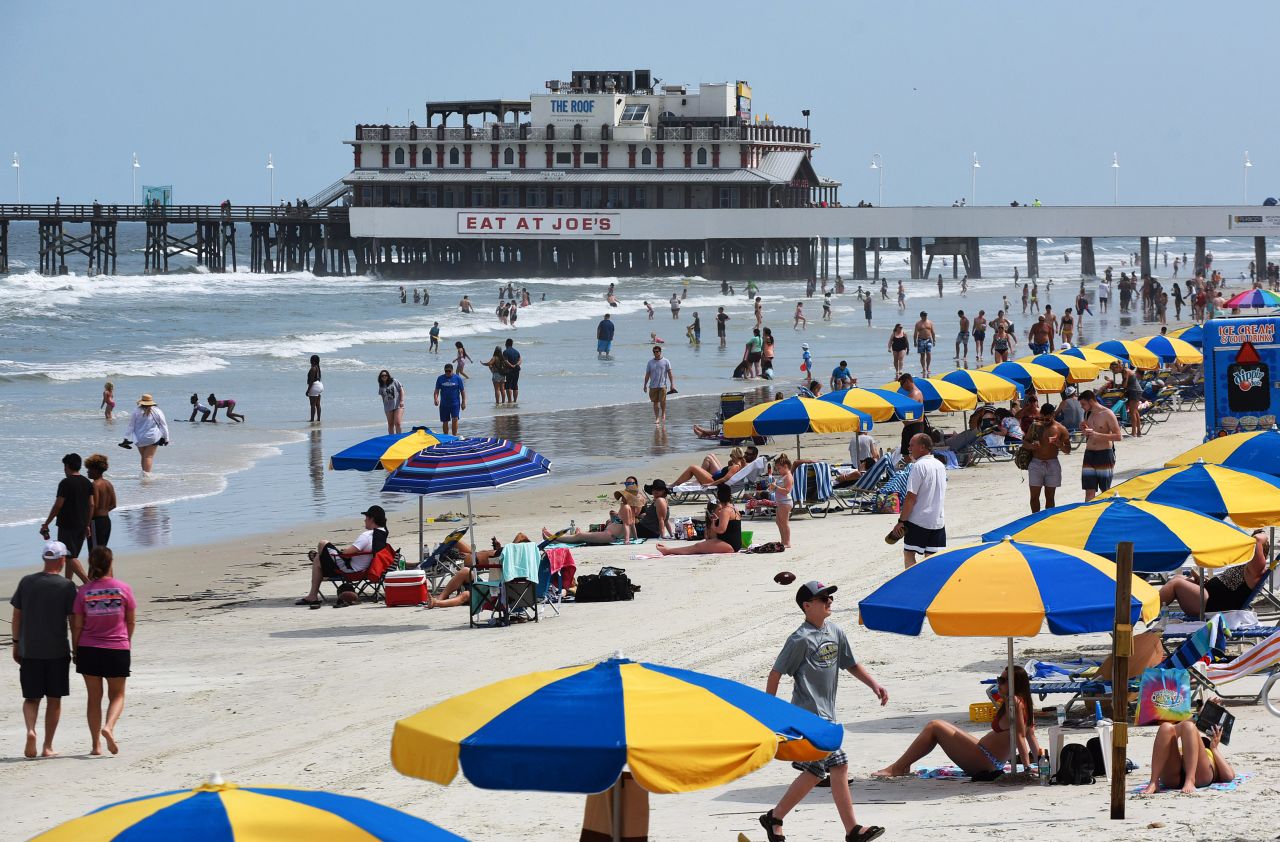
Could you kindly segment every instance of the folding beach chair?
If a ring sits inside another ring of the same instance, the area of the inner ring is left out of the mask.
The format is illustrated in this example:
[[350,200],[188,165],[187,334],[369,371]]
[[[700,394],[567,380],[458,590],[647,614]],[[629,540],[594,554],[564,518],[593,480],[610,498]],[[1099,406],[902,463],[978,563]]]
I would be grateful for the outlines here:
[[437,590],[441,584],[453,576],[462,566],[453,556],[452,550],[456,545],[467,533],[467,527],[462,527],[451,532],[441,541],[439,545],[422,559],[419,566],[426,574],[428,585],[432,591]]
[[326,576],[326,581],[332,585],[338,594],[347,587],[352,588],[358,597],[378,601],[382,598],[383,582],[386,573],[397,568],[402,558],[397,550],[386,543],[386,533],[381,530],[374,530],[374,552],[368,568],[363,571],[353,572],[340,572],[336,575]]
[[[1203,674],[1193,671],[1215,694],[1227,699],[1251,699],[1255,703],[1262,702],[1273,715],[1280,716],[1280,689],[1272,693],[1280,677],[1280,629],[1228,662],[1219,664],[1210,664],[1204,668]],[[1241,694],[1227,695],[1219,690],[1220,685],[1253,675],[1265,675],[1265,681],[1256,695]]]
[[793,471],[793,485],[791,493],[793,504],[793,513],[801,510],[805,511],[812,517],[825,517],[830,511],[833,505],[840,507],[840,502],[836,501],[833,486],[831,464],[824,462],[798,464]]
[[868,511],[881,485],[893,472],[892,457],[885,455],[872,464],[853,485],[835,490],[835,499],[852,512]]
[[563,603],[564,598],[569,589],[575,586],[576,564],[570,551],[566,548],[552,548],[543,552],[539,566],[537,597],[539,604],[547,606],[555,615],[559,615],[558,606]]
[[[510,625],[515,619],[539,621],[537,592],[539,580],[540,551],[535,543],[509,543],[502,548],[500,573],[497,579],[472,581],[469,625],[473,627],[483,625]],[[485,611],[489,612],[488,620],[478,620]]]

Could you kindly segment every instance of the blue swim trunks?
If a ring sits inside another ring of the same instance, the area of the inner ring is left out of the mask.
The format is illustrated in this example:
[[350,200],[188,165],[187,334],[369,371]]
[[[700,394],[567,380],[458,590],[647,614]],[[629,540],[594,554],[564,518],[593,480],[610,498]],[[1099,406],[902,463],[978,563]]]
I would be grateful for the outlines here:
[[917,350],[919,354],[931,353],[934,348],[934,341],[929,339],[921,339],[917,341]]
[[1038,355],[1049,353],[1049,347],[1048,343],[1029,343],[1029,348],[1033,354]]

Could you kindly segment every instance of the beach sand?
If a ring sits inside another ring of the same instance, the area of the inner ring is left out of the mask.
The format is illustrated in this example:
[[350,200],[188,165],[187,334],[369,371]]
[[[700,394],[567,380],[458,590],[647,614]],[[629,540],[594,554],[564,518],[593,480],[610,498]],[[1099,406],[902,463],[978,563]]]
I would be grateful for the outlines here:
[[[868,774],[896,757],[923,724],[936,717],[967,725],[968,704],[986,699],[977,680],[996,674],[1005,660],[1004,640],[897,636],[866,631],[857,625],[856,602],[903,567],[900,548],[883,542],[893,516],[838,514],[793,523],[794,549],[784,554],[633,559],[656,550],[649,544],[574,550],[581,573],[609,564],[625,567],[642,589],[633,603],[563,605],[560,616],[503,629],[468,629],[465,609],[390,608],[368,603],[339,612],[295,608],[291,602],[305,592],[306,550],[322,537],[353,536],[361,525],[358,514],[344,522],[187,550],[132,554],[117,560],[117,575],[133,584],[141,600],[127,710],[116,733],[123,749],[118,757],[89,758],[83,687],[75,675],[59,733],[60,760],[21,761],[22,728],[15,680],[9,680],[10,702],[0,706],[0,792],[6,805],[3,838],[24,838],[104,804],[142,794],[197,785],[214,770],[233,782],[320,788],[374,799],[431,820],[470,839],[577,839],[584,799],[580,796],[479,790],[460,777],[448,788],[400,776],[389,765],[389,742],[394,721],[456,694],[524,672],[604,659],[618,649],[629,658],[699,670],[761,687],[783,640],[801,621],[793,589],[772,582],[778,570],[839,585],[833,618],[849,632],[856,653],[891,694],[887,708],[878,708],[867,688],[845,676],[839,696],[859,821],[888,826],[890,839],[1024,837],[1052,839],[1270,838],[1276,831],[1268,802],[1280,785],[1277,721],[1261,707],[1240,705],[1230,760],[1254,776],[1237,791],[1130,798],[1125,823],[1108,821],[1108,784],[1080,787],[867,780]],[[666,459],[646,465],[623,465],[591,479],[531,484],[477,497],[479,542],[604,518],[607,494],[627,472],[670,479],[685,460]],[[780,761],[734,783],[704,792],[651,798],[651,839],[764,839],[755,817],[773,804],[796,774]],[[1006,463],[950,472],[947,508],[948,539],[953,547],[1027,511],[1025,475]],[[1188,411],[1155,428],[1155,435],[1118,444],[1118,478],[1161,463],[1199,440],[1201,415]],[[841,838],[829,790],[816,790],[786,821],[789,839]],[[1105,648],[1107,636],[1055,637],[1016,640],[1018,660]],[[1153,728],[1134,729],[1129,753],[1141,766],[1129,785],[1145,782]],[[848,435],[806,436],[804,455],[843,457]],[[1065,459],[1062,503],[1080,500],[1078,452]],[[415,530],[402,518],[392,523],[393,544],[415,545]],[[751,523],[757,542],[777,537],[771,520]],[[9,594],[18,575],[38,567],[36,558],[26,570],[5,571],[0,589]],[[454,501],[428,501],[428,513],[458,507]],[[530,728],[573,729],[572,722],[544,722]],[[430,524],[427,538],[439,538],[450,525]],[[896,438],[897,425],[885,424],[882,439]],[[937,751],[925,762],[939,766],[947,760]]]

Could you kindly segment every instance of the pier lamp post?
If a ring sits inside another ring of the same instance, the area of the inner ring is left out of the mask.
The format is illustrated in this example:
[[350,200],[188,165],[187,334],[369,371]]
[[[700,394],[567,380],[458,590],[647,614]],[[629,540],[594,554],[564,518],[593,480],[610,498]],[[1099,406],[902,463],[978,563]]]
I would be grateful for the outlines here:
[[1114,197],[1113,204],[1118,206],[1118,184],[1119,170],[1120,166],[1118,162],[1118,153],[1113,153],[1113,160],[1110,166],[1113,170],[1114,182]]
[[1242,204],[1248,205],[1248,178],[1249,170],[1253,165],[1250,159],[1247,149],[1244,154],[1243,171],[1243,181]]
[[20,163],[18,154],[16,151],[13,153],[11,167],[13,168],[15,175],[16,191],[17,203],[21,204],[22,200],[20,174]]
[[132,176],[132,187],[131,200],[134,205],[138,204],[137,185],[137,172],[140,167],[137,154],[135,151],[132,156],[131,172]]
[[269,174],[269,200],[268,205],[269,207],[274,206],[274,166],[272,154],[269,153],[266,167]]
[[976,178],[977,170],[981,168],[981,164],[978,160],[976,152],[972,153],[971,172],[971,186],[970,205],[976,205]]
[[879,153],[874,154],[870,169],[878,171],[878,197],[877,206],[883,206],[883,178],[884,166],[882,158]]

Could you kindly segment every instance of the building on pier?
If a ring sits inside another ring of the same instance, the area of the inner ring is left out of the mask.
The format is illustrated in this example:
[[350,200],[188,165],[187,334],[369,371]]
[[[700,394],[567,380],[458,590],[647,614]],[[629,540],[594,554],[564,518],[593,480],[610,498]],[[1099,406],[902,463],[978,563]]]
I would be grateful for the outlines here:
[[[837,206],[839,183],[819,177],[813,164],[814,143],[807,128],[778,125],[752,114],[751,90],[747,82],[703,83],[695,91],[683,85],[660,85],[648,70],[572,72],[569,82],[552,81],[527,100],[427,102],[425,126],[357,125],[351,141],[354,168],[344,181],[352,190],[352,235],[373,240],[367,260],[382,271],[415,275],[696,273],[716,277],[811,277],[816,270],[816,241],[805,232],[773,236],[735,235],[732,224],[712,236],[714,218],[731,219],[738,210],[765,209],[784,215],[792,209]],[[666,222],[671,210],[696,211],[694,226]],[[455,115],[462,125],[448,125]]]

